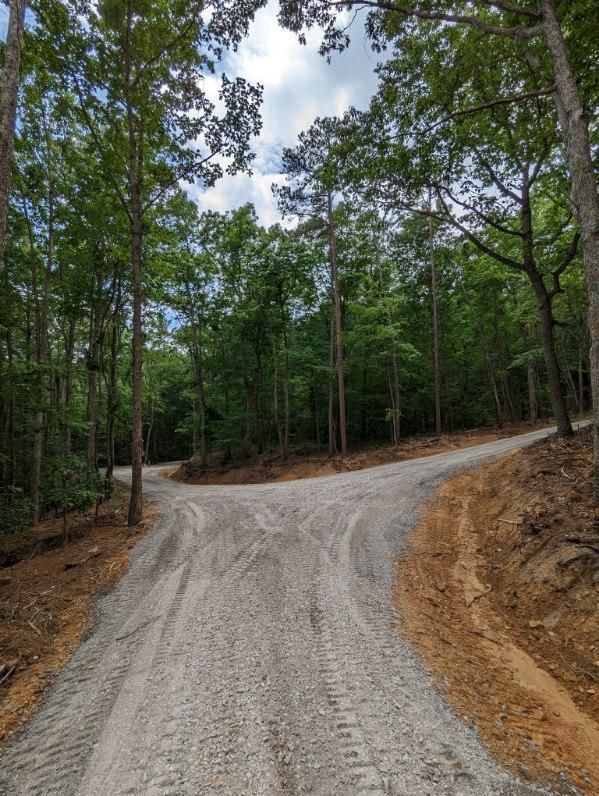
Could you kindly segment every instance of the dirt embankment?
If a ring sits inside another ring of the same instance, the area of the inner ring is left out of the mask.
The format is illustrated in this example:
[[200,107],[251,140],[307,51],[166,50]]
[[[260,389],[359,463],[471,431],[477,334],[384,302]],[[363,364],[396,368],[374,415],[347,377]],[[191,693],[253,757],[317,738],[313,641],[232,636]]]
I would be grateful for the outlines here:
[[254,457],[243,462],[231,462],[224,464],[217,457],[205,469],[195,457],[183,463],[170,477],[183,482],[193,484],[237,485],[296,480],[364,469],[385,464],[448,452],[489,442],[546,427],[551,423],[547,422],[537,424],[523,423],[496,429],[483,428],[435,437],[416,437],[399,445],[351,452],[345,457],[338,455],[330,457],[326,453],[311,455],[291,453],[285,463],[279,455],[270,453]]
[[96,520],[93,510],[70,517],[70,542],[63,544],[62,520],[49,520],[41,523],[35,531],[18,537],[5,538],[0,545],[0,744],[29,718],[36,709],[44,689],[62,668],[83,639],[90,626],[92,600],[96,594],[114,587],[128,566],[128,550],[139,541],[152,514],[152,508],[146,506],[143,523],[132,532],[127,527],[128,492],[117,487],[113,497],[101,506]]
[[587,428],[568,441],[552,437],[477,470],[451,479],[443,486],[412,537],[410,549],[398,564],[397,602],[409,634],[435,676],[442,691],[466,721],[474,721],[491,750],[519,775],[551,783],[558,792],[572,793],[571,782],[584,793],[599,793],[599,516],[590,504],[591,434]]

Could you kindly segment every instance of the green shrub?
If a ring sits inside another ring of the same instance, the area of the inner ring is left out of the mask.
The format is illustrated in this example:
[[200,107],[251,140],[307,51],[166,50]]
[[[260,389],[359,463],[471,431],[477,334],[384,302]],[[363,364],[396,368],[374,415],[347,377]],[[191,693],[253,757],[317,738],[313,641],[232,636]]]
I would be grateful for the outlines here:
[[31,504],[29,500],[22,490],[11,486],[0,488],[0,536],[12,535],[22,533],[31,527]]
[[70,456],[59,459],[52,469],[53,483],[46,491],[44,498],[46,505],[54,507],[62,513],[77,510],[83,510],[97,501],[103,492],[103,479],[98,473],[89,471],[84,460],[77,456]]

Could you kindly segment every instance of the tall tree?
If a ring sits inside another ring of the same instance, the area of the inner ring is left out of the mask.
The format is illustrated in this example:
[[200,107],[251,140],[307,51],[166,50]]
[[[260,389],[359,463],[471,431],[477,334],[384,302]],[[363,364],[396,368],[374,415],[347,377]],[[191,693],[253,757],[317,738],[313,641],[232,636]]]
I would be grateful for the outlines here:
[[[476,0],[465,9],[461,3],[442,0],[433,3],[416,1],[410,3],[399,0],[367,0],[343,3],[343,8],[366,7],[374,10],[367,23],[367,28],[378,49],[390,38],[400,40],[406,29],[405,21],[414,20],[420,23],[417,36],[431,24],[438,27],[448,46],[453,47],[451,29],[455,26],[467,28],[476,35],[497,39],[510,45],[504,52],[502,63],[516,64],[524,60],[536,77],[537,86],[531,91],[521,90],[509,95],[499,95],[478,104],[471,104],[467,92],[456,91],[454,103],[440,117],[440,121],[462,117],[496,107],[526,102],[537,97],[550,96],[555,104],[571,188],[570,197],[581,231],[581,241],[587,284],[594,442],[594,501],[599,504],[599,199],[597,178],[591,149],[588,114],[582,90],[584,75],[576,73],[566,39],[569,14],[582,12],[593,15],[594,0],[571,3],[542,0],[506,3],[495,0]],[[345,19],[339,22],[340,4],[331,0],[312,0],[302,5],[281,3],[281,21],[291,29],[297,31],[317,25],[325,30],[321,52],[347,48],[349,40]],[[488,58],[485,73],[496,68],[496,62]]]
[[81,26],[73,39],[80,67],[76,70],[60,56],[104,165],[105,178],[117,194],[129,223],[132,307],[132,478],[129,525],[136,525],[142,517],[142,476],[143,454],[142,392],[144,255],[144,229],[153,208],[178,186],[180,180],[196,180],[211,186],[224,172],[223,161],[231,173],[248,165],[250,135],[260,132],[259,109],[261,90],[240,78],[231,81],[223,74],[219,94],[226,111],[220,116],[205,91],[205,75],[212,73],[224,46],[235,46],[247,29],[251,13],[230,15],[227,3],[214,3],[211,21],[205,22],[195,1],[188,0],[175,6],[162,0],[139,4],[134,0],[106,0],[97,7],[88,7],[85,27]]
[[329,162],[329,154],[335,142],[337,119],[317,119],[309,129],[300,134],[298,147],[294,150],[286,149],[283,154],[283,169],[288,179],[289,184],[276,189],[279,199],[279,204],[283,213],[318,222],[327,233],[331,280],[331,293],[335,335],[335,364],[337,376],[340,450],[343,456],[347,451],[345,371],[341,298],[337,247],[337,237],[334,207],[335,195],[340,189],[335,167]]
[[4,263],[4,258],[8,205],[10,191],[18,94],[24,29],[27,4],[26,0],[10,0],[8,25],[0,92],[0,271]]

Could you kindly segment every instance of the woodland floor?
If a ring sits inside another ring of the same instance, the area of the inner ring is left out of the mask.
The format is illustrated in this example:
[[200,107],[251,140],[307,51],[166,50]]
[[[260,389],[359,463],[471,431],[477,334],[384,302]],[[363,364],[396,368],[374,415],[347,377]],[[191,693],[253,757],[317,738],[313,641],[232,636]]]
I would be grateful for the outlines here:
[[235,461],[223,464],[216,461],[204,469],[195,458],[183,462],[177,471],[170,473],[169,477],[187,483],[199,485],[238,485],[288,481],[330,475],[341,472],[360,470],[385,464],[444,453],[490,442],[550,426],[553,421],[507,425],[500,429],[481,428],[433,437],[416,437],[400,444],[397,448],[391,446],[356,450],[345,456],[337,455],[330,458],[326,452],[310,455],[294,452],[290,453],[287,462],[283,462],[280,455],[270,452],[241,462]]
[[128,565],[128,552],[144,534],[146,522],[151,521],[152,510],[146,506],[144,522],[132,532],[127,526],[128,491],[118,486],[112,498],[100,506],[97,519],[93,509],[69,517],[69,542],[64,544],[61,519],[48,519],[40,523],[35,531],[0,540],[0,744],[31,716],[38,704],[43,692],[82,641],[90,626],[92,600],[96,595],[110,590],[118,581]]
[[434,674],[444,696],[468,722],[474,721],[495,755],[520,776],[554,783],[562,777],[560,792],[572,793],[566,779],[573,781],[584,794],[599,793],[599,514],[590,506],[591,432],[587,427],[569,441],[551,437],[445,482],[410,539],[409,552],[398,561],[395,599],[406,622],[403,627]]

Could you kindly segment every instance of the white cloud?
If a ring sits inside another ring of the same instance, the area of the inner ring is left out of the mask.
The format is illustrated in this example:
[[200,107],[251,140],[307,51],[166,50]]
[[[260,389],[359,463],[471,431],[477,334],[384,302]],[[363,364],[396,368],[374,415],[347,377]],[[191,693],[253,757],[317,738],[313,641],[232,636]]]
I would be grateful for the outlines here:
[[[352,44],[346,52],[334,56],[331,65],[317,53],[320,40],[319,31],[310,32],[306,46],[300,45],[295,35],[281,28],[276,19],[278,3],[272,1],[257,13],[248,38],[242,43],[237,53],[228,54],[227,71],[264,86],[264,99],[262,107],[263,128],[259,139],[253,143],[257,154],[251,178],[246,175],[226,176],[213,188],[202,191],[195,185],[188,190],[202,210],[229,210],[249,202],[254,202],[261,222],[268,225],[281,220],[271,190],[271,184],[283,180],[279,170],[281,149],[285,146],[294,146],[301,131],[309,126],[316,116],[341,115],[351,105],[362,108],[367,106],[376,84],[374,73],[376,62],[365,42],[362,21],[357,20],[351,28]],[[209,78],[211,95],[217,83],[216,79]]]

